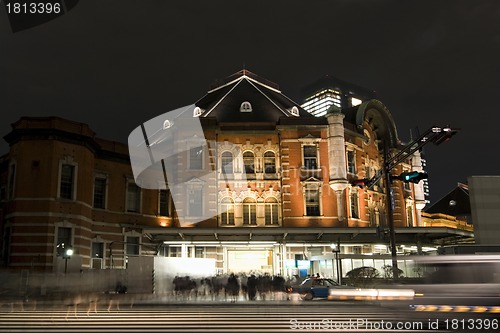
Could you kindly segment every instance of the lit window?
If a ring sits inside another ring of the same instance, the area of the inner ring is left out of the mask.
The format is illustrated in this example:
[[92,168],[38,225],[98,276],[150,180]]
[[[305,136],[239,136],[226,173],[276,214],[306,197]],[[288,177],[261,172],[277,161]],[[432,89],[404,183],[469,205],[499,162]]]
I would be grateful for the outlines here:
[[267,173],[276,173],[276,160],[274,152],[270,151],[266,151],[264,155],[264,172]]
[[75,166],[67,164],[63,164],[61,167],[60,190],[60,198],[69,199],[73,199]]
[[315,145],[307,145],[303,147],[303,151],[304,167],[306,169],[316,169],[318,168],[317,157],[317,146]]
[[320,216],[320,200],[319,189],[317,185],[307,185],[305,189],[305,197],[306,215],[309,216]]
[[352,190],[350,197],[351,215],[352,218],[359,218],[359,214],[358,197],[358,193],[354,190]]
[[193,112],[193,117],[199,117],[203,112],[203,110],[201,108],[197,107],[196,106]]
[[279,208],[277,200],[274,198],[267,198],[265,202],[265,224],[268,225],[274,225],[278,224],[278,212]]
[[139,213],[140,211],[140,201],[141,191],[139,187],[133,182],[129,182],[127,185],[127,212]]
[[369,214],[369,223],[371,227],[374,227],[380,225],[377,222],[377,218],[376,214],[375,209],[371,208],[368,212]]
[[96,177],[94,180],[94,189],[93,202],[93,206],[94,208],[105,209],[106,199],[106,195],[107,179],[103,177]]
[[291,109],[291,114],[295,116],[299,116],[299,111],[297,107],[295,106],[294,105]]
[[222,153],[221,160],[221,170],[223,174],[233,174],[233,155],[231,152],[227,151],[226,151]]
[[243,153],[243,159],[245,171],[245,173],[249,174],[251,173],[255,173],[254,156],[253,152],[247,151]]
[[234,225],[234,203],[232,199],[228,197],[226,197],[222,199],[220,209],[221,207],[221,224],[226,225]]
[[351,105],[354,106],[360,105],[362,102],[363,101],[359,99],[354,97],[351,97]]
[[245,198],[243,202],[243,223],[249,225],[256,225],[256,203],[254,199],[250,198]]
[[251,106],[250,102],[246,101],[242,103],[240,107],[240,112],[252,112],[252,104]]
[[407,223],[408,227],[413,227],[413,211],[411,206],[407,206],[406,208],[407,216]]

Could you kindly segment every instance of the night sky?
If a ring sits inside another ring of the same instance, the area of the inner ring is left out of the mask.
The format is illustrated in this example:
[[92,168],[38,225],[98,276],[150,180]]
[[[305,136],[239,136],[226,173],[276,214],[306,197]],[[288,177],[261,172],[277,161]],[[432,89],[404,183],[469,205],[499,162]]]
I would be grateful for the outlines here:
[[[472,175],[500,175],[499,136],[500,112],[498,100],[500,93],[500,0],[404,1],[397,0],[377,1],[336,0],[322,1],[219,1],[115,0],[82,0],[72,11],[48,23],[15,33],[11,31],[3,3],[0,10],[0,135],[10,132],[10,125],[22,116],[58,116],[89,124],[99,137],[126,143],[129,132],[146,120],[175,108],[194,103],[205,94],[211,83],[245,68],[278,84],[282,93],[300,103],[300,89],[326,74],[374,90],[393,115],[402,142],[410,142],[410,129],[419,128],[422,132],[433,125],[461,128],[461,132],[440,146],[427,145],[425,149],[432,201],[437,200]],[[6,153],[9,146],[2,140],[0,154]]]

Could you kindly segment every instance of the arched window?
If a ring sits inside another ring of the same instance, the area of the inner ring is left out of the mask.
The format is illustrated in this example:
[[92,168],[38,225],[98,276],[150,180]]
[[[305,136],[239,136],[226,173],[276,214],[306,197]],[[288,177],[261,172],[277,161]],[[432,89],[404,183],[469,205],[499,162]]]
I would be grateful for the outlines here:
[[276,160],[274,152],[270,151],[266,151],[264,155],[264,172],[267,173],[276,173]]
[[224,225],[234,225],[234,202],[231,198],[227,197],[223,198],[220,205],[221,215],[221,224]]
[[227,151],[226,151],[222,153],[221,160],[221,169],[223,174],[232,174],[233,172],[233,155],[231,152]]
[[240,106],[240,112],[252,112],[252,106],[250,102],[246,101],[244,103],[243,101],[241,105]]
[[271,197],[266,199],[265,204],[265,224],[268,225],[274,225],[278,224],[279,213],[278,212],[279,208],[277,200]]
[[256,201],[252,198],[245,198],[243,201],[243,224],[250,225],[256,225]]
[[255,167],[254,163],[255,163],[254,155],[252,152],[248,151],[247,151],[243,153],[243,161],[244,163],[245,173],[249,174],[251,173],[255,173]]

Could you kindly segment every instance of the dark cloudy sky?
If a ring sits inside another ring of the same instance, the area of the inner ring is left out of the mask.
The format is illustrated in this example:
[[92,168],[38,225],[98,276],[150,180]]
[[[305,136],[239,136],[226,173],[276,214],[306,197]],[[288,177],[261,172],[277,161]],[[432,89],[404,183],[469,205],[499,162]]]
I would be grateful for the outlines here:
[[[0,13],[0,134],[9,133],[10,124],[22,116],[59,116],[89,124],[100,137],[125,142],[131,130],[146,120],[172,109],[193,103],[203,96],[212,82],[245,68],[278,84],[284,94],[299,102],[300,88],[326,74],[372,89],[393,114],[401,141],[409,141],[410,128],[419,127],[422,131],[433,125],[449,125],[463,129],[453,139],[439,146],[426,146],[431,200],[439,199],[460,182],[465,182],[470,175],[500,174],[499,138],[500,52],[500,1],[423,0],[413,1],[387,0],[236,1],[98,0],[82,0],[72,11],[46,24],[12,34],[3,5]],[[0,153],[7,152],[8,146],[2,141]]]

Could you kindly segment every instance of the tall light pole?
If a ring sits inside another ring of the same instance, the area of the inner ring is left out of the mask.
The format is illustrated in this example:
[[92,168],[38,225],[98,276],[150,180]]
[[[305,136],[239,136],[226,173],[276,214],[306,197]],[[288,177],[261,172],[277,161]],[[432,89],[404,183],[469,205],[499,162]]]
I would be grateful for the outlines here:
[[68,259],[70,259],[74,252],[72,248],[70,247],[69,247],[65,249],[64,248],[63,259],[65,259],[65,268],[64,272],[66,275],[67,271],[68,263]]
[[341,272],[341,268],[340,264],[341,264],[339,255],[340,251],[340,240],[338,240],[337,244],[333,243],[330,246],[335,257],[336,267],[337,281],[340,286],[341,284],[341,277],[342,273]]

